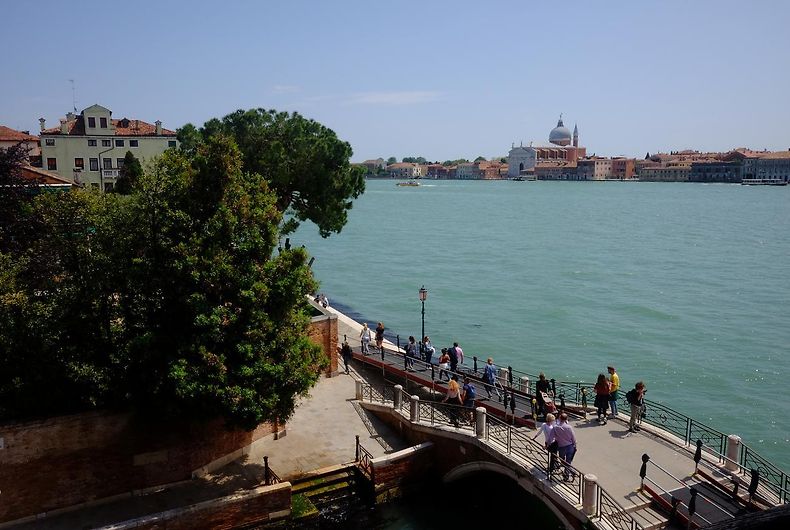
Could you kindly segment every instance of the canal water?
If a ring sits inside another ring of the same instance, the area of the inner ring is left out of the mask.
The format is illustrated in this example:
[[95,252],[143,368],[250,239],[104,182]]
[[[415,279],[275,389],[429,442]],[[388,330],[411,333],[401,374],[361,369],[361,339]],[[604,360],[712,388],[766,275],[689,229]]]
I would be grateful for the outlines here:
[[420,286],[426,287],[425,329],[436,347],[459,341],[468,357],[493,357],[497,364],[568,381],[592,381],[612,363],[626,388],[643,379],[648,396],[723,432],[739,434],[748,445],[786,470],[790,470],[790,229],[790,188],[681,183],[455,181],[427,181],[420,187],[396,187],[392,180],[370,180],[365,194],[355,201],[343,233],[322,240],[313,225],[306,224],[290,239],[297,245],[304,244],[315,259],[313,269],[331,303],[369,322],[383,321],[388,330],[404,336],[421,334]]

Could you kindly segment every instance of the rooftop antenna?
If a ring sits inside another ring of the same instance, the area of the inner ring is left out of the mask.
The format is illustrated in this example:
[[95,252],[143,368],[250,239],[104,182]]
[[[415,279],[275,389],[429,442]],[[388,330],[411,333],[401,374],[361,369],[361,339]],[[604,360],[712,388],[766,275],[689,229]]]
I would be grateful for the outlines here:
[[76,103],[75,79],[69,79],[70,85],[71,83],[72,95],[73,109],[75,113],[77,112]]

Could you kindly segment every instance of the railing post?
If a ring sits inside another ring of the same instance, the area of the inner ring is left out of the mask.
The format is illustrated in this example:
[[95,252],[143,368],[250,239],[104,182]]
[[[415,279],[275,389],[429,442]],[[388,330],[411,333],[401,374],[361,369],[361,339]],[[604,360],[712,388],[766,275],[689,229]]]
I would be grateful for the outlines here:
[[400,351],[400,344],[399,335],[396,335],[396,342],[398,351]]
[[399,411],[402,406],[402,393],[403,389],[402,385],[395,385],[394,388],[393,405],[395,411]]
[[597,476],[593,474],[585,474],[583,477],[583,512],[589,517],[595,516],[597,512],[598,485],[597,480]]
[[360,380],[355,380],[355,396],[356,400],[361,401],[363,398],[363,382]]
[[511,388],[513,385],[513,370],[512,366],[509,365],[508,368],[508,384]]
[[413,395],[410,398],[410,421],[413,423],[419,423],[419,400],[420,400],[419,396]]
[[510,397],[510,401],[509,405],[511,410],[511,414],[513,418],[513,423],[515,423],[515,415],[516,403],[515,396],[511,391]]
[[726,457],[727,457],[724,464],[726,469],[730,471],[738,471],[739,463],[739,455],[741,444],[741,438],[736,435],[729,435],[727,438]]
[[550,381],[552,390],[553,396],[556,396],[557,395],[556,388],[556,381],[553,377]]
[[473,359],[473,367],[475,375],[478,373],[478,367],[477,362],[478,360],[476,356],[474,356]]
[[356,442],[355,443],[355,462],[359,462],[360,458],[360,442],[359,435],[355,435]]
[[497,378],[500,383],[503,387],[504,389],[505,385],[504,382],[507,382],[508,373],[507,368],[499,368]]
[[435,381],[435,365],[431,364],[430,366],[431,370],[431,380],[434,381]]
[[264,485],[270,485],[271,476],[270,475],[270,469],[268,463],[268,456],[264,456],[263,458],[264,462]]
[[478,439],[483,439],[485,436],[486,429],[487,413],[485,407],[477,407],[475,410],[475,432]]
[[650,459],[649,455],[643,453],[642,457],[642,464],[640,468],[639,475],[641,480],[640,485],[639,491],[642,491],[644,487],[644,482],[646,475],[647,464]]
[[530,381],[528,376],[521,376],[520,380],[519,389],[521,391],[528,394],[530,393]]

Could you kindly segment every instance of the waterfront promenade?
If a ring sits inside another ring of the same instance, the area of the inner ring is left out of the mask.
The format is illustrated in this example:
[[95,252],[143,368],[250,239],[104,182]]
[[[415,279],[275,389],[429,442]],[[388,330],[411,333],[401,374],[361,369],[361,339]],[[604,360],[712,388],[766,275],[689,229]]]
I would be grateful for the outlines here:
[[[687,503],[689,487],[695,487],[701,494],[697,503],[697,513],[710,521],[725,520],[729,517],[717,506],[709,502],[707,498],[713,499],[721,506],[726,506],[727,498],[721,498],[696,476],[695,445],[679,438],[666,430],[644,423],[640,432],[630,433],[627,425],[629,410],[621,403],[618,419],[610,419],[606,425],[599,425],[593,412],[586,419],[580,407],[568,405],[569,410],[574,410],[570,421],[575,431],[578,449],[573,465],[584,475],[594,475],[599,485],[624,508],[631,513],[638,524],[644,528],[661,526],[663,516],[649,508],[651,498],[640,490],[640,470],[643,454],[649,455],[651,463],[648,467],[648,484],[660,494],[675,495]],[[446,383],[436,381],[438,370],[416,360],[413,368],[407,369],[402,353],[391,343],[386,346],[383,354],[373,347],[371,355],[363,356],[360,352],[359,333],[362,325],[330,307],[325,310],[337,315],[339,340],[347,339],[354,350],[355,362],[368,368],[360,371],[380,381],[372,386],[379,392],[386,392],[387,379],[391,379],[390,385],[397,381],[402,385],[407,394],[419,396],[421,401],[435,402],[441,400],[446,390]],[[495,397],[487,399],[483,385],[476,380],[477,394],[476,406],[486,408],[490,418],[504,418],[515,425],[516,429],[532,435],[537,433],[530,415],[531,407],[527,397],[517,392],[513,393],[516,408],[514,417]],[[706,447],[702,457],[702,468],[727,488],[732,488],[734,476],[722,470],[721,462],[712,456],[711,447]],[[467,352],[464,366],[459,364],[459,372],[468,373],[474,379],[472,359]],[[746,492],[749,476],[741,471],[737,479],[742,492]],[[708,432],[700,434],[706,444],[710,443]],[[477,367],[482,371],[482,359]],[[452,428],[446,424],[442,429]]]

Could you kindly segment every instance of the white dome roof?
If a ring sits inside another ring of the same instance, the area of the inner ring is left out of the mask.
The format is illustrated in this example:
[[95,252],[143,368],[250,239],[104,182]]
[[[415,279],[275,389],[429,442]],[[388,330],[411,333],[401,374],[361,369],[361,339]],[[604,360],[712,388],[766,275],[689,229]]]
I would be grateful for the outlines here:
[[561,118],[560,118],[555,128],[551,130],[549,137],[549,141],[554,144],[559,145],[568,145],[571,143],[572,135],[570,130],[564,126]]

